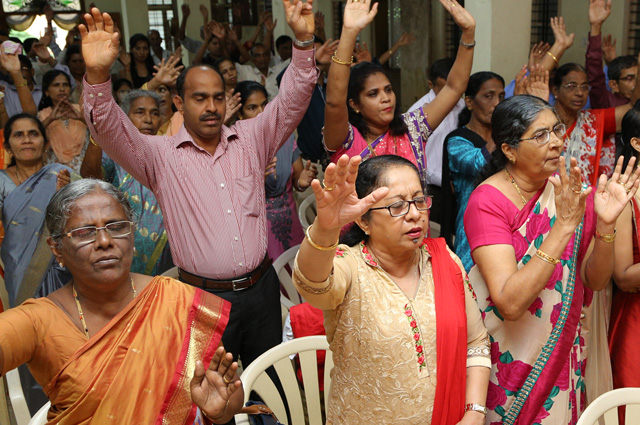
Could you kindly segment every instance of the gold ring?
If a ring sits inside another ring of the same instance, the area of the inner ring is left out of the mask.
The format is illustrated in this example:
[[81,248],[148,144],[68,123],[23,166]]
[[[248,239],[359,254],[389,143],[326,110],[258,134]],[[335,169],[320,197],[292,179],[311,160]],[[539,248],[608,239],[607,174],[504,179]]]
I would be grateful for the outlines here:
[[231,379],[228,380],[226,376],[227,375],[223,375],[223,379],[226,384],[227,384],[231,383]]
[[626,185],[626,183],[623,183],[623,182],[619,180],[618,183],[622,185],[625,189],[626,190],[628,191],[629,190]]
[[456,6],[453,2],[449,3],[451,4],[451,7],[456,7]]
[[324,178],[322,182],[323,189],[327,191],[331,191],[335,189],[335,185],[330,187],[326,186]]
[[572,188],[572,192],[576,194],[580,194],[583,192],[580,190],[576,190]]
[[539,51],[536,53],[540,54],[543,52]]

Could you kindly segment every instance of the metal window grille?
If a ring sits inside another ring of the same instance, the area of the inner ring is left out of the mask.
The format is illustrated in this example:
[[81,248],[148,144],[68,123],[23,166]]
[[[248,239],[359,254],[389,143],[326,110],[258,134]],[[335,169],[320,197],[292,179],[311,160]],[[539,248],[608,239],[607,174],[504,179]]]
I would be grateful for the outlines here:
[[631,0],[629,4],[629,18],[628,33],[627,54],[636,54],[640,49],[640,0]]
[[550,18],[558,16],[558,0],[532,0],[532,7],[531,32],[531,43],[534,44],[543,41],[553,44],[555,40],[553,34],[550,24]]
[[[459,47],[459,44],[462,33],[459,27],[455,23],[452,18],[451,15],[445,12],[446,13],[445,36],[445,41],[447,57],[455,58]],[[465,0],[457,0],[464,8],[465,4]]]

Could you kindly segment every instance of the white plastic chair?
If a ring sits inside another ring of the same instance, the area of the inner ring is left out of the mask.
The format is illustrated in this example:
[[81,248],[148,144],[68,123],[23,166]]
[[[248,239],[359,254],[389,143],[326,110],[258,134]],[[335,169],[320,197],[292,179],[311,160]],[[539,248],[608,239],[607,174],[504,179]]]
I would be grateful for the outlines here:
[[[245,403],[249,400],[250,392],[255,391],[269,408],[274,412],[280,422],[289,425],[305,425],[305,406],[308,413],[309,425],[322,425],[322,416],[316,351],[326,350],[324,374],[324,399],[326,407],[331,381],[330,372],[333,367],[333,359],[326,336],[310,336],[292,340],[274,347],[261,355],[248,366],[241,376],[244,390]],[[265,371],[270,365],[274,367],[283,387],[292,422],[288,424],[285,404],[276,387]],[[288,357],[294,354],[299,354],[306,407],[303,403],[299,382],[296,376],[295,362]],[[238,424],[248,420],[247,415],[236,415]]]
[[5,374],[8,390],[10,402],[18,425],[27,425],[31,419],[31,417],[25,397],[22,388],[19,373],[17,369],[14,369],[9,371]]
[[317,214],[316,211],[316,200],[314,194],[304,199],[300,204],[298,208],[298,216],[304,230],[308,228],[315,218]]
[[600,421],[600,425],[618,425],[618,406],[626,406],[625,423],[628,425],[637,424],[640,417],[640,388],[621,388],[607,392],[596,399],[587,407],[579,419],[576,425],[592,425],[597,424],[599,419],[603,416],[604,422]]
[[290,270],[293,270],[293,268],[295,257],[301,245],[295,245],[284,252],[273,262],[273,266],[278,276],[280,282],[287,294],[286,296],[281,291],[281,304],[285,307],[287,311],[293,306],[302,303],[304,301],[293,284]]
[[177,280],[178,278],[179,280],[178,267],[176,266],[167,270],[163,273],[160,275],[170,277]]
[[45,425],[47,422],[47,415],[49,410],[51,406],[51,402],[47,402],[46,404],[39,409],[33,417],[28,423],[28,425]]

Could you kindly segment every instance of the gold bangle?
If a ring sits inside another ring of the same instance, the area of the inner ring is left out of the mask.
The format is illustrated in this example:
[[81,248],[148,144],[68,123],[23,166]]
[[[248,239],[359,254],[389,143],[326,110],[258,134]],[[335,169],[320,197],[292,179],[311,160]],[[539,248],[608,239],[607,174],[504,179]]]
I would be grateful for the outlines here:
[[617,231],[617,229],[614,229],[614,233],[612,234],[601,234],[596,228],[596,237],[602,241],[606,243],[613,243],[616,237]]
[[394,50],[392,49],[391,48],[388,52],[389,55],[393,55],[394,54]]
[[28,85],[28,82],[25,80],[24,80],[20,83],[15,84],[15,87],[18,88],[24,87]]
[[90,136],[90,140],[91,144],[92,144],[97,147],[99,148],[101,147],[97,144],[93,138],[93,137]]
[[546,53],[555,61],[556,65],[559,65],[559,63],[557,59],[551,52],[552,51],[547,51]]
[[334,62],[341,65],[345,65],[349,66],[354,63],[354,58],[355,57],[351,56],[351,61],[349,62],[344,62],[337,58],[337,52],[335,52],[331,59]]
[[539,249],[538,249],[535,255],[542,260],[550,264],[555,265],[559,264],[560,260],[553,257],[545,253]]
[[310,236],[310,231],[312,227],[312,225],[310,225],[307,229],[305,233],[306,239],[312,247],[318,250],[325,251],[331,251],[336,249],[339,243],[339,239],[336,243],[329,247],[325,247],[317,245],[315,242],[313,242]]

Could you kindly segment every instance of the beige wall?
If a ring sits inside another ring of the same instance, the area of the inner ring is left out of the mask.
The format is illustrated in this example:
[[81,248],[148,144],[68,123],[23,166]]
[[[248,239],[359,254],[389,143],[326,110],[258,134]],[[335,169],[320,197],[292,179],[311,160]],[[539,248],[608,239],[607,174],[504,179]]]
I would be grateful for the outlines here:
[[109,12],[118,12],[122,15],[124,37],[127,47],[129,37],[136,33],[141,33],[146,34],[149,28],[148,23],[148,10],[146,0],[97,0],[95,3],[99,9]]

